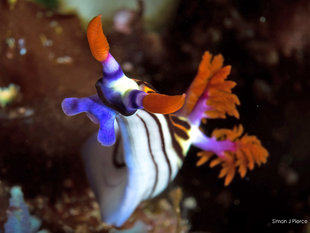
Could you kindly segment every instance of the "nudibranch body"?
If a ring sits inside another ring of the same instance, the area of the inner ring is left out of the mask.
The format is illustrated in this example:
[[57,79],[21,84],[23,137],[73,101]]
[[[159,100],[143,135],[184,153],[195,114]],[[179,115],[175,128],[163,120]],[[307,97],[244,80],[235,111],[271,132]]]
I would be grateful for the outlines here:
[[211,159],[210,166],[222,165],[219,177],[225,177],[225,185],[229,184],[233,178],[237,169],[241,177],[245,176],[248,169],[252,170],[255,164],[260,165],[266,162],[268,153],[255,136],[242,135],[244,128],[240,125],[232,130],[224,129],[215,129],[210,137],[206,136],[199,128],[202,120],[217,118],[226,118],[226,115],[239,118],[236,106],[240,104],[237,96],[233,94],[231,90],[236,84],[226,79],[230,71],[230,66],[223,66],[223,57],[219,55],[213,57],[209,52],[205,52],[199,67],[197,75],[185,95],[169,96],[157,93],[148,83],[126,77],[118,63],[109,52],[109,46],[106,38],[103,33],[100,16],[96,16],[89,24],[87,34],[91,51],[96,60],[102,63],[103,71],[103,78],[99,79],[96,84],[97,94],[83,98],[66,98],[62,104],[63,111],[70,116],[85,112],[94,123],[99,124],[99,130],[97,138],[91,138],[85,146],[83,156],[88,178],[100,205],[102,220],[110,225],[122,226],[142,201],[154,197],[163,191],[176,176],[191,145],[203,150],[197,154],[200,158],[196,165],[200,165]]

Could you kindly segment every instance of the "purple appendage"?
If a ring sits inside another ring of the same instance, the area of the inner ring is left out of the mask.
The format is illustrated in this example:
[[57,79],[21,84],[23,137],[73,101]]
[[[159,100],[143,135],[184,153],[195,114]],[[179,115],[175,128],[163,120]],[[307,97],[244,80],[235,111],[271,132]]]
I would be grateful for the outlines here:
[[102,66],[103,75],[105,79],[110,81],[114,81],[122,77],[124,73],[123,72],[120,66],[111,54],[109,53],[107,58],[103,61],[101,62]]
[[205,113],[207,111],[212,109],[211,107],[206,104],[208,98],[207,91],[205,91],[205,92],[200,98],[194,108],[190,115],[189,114],[188,118],[192,124],[192,125],[199,127],[200,123],[202,119],[207,117]]
[[124,100],[126,107],[129,111],[136,111],[138,109],[143,109],[143,103],[142,105],[143,98],[148,94],[143,91],[139,90],[131,90],[126,96]]
[[192,137],[193,143],[195,146],[205,151],[211,151],[215,154],[220,157],[224,157],[225,156],[224,152],[226,151],[230,151],[235,152],[237,148],[236,147],[236,143],[229,140],[228,139],[220,141],[213,137],[212,138],[208,137],[201,132],[199,128],[195,128],[197,129],[193,129]]
[[100,143],[104,146],[110,146],[114,144],[115,140],[115,134],[114,123],[116,114],[114,110],[103,105],[101,101],[97,95],[83,98],[67,98],[63,100],[62,105],[63,110],[66,115],[71,116],[81,113],[85,112],[90,119],[95,123],[99,123],[99,129],[97,138]]

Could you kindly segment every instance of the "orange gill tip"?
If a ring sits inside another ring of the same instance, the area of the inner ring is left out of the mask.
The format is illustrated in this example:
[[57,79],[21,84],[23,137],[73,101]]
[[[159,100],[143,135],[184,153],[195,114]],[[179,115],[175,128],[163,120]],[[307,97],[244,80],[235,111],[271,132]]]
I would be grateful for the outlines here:
[[202,165],[206,163],[209,159],[210,160],[211,157],[213,157],[214,153],[210,151],[201,151],[197,153],[197,156],[201,158],[197,161],[196,165],[197,167]]
[[155,93],[150,93],[144,97],[142,102],[144,109],[150,112],[155,113],[168,114],[173,113],[180,109],[184,104],[185,98],[185,94],[181,95],[171,96]]
[[93,55],[96,60],[101,62],[105,60],[108,56],[109,52],[109,45],[107,40],[103,32],[101,20],[101,14],[92,19],[88,25],[87,30],[87,37],[92,55]]
[[[235,126],[232,130],[228,129],[215,129],[212,133],[212,137],[216,137],[218,141],[219,140],[228,140],[236,143],[236,151],[225,151],[225,157],[221,158],[217,157],[210,162],[210,167],[213,167],[217,165],[221,164],[222,168],[220,172],[219,178],[225,178],[225,186],[229,185],[234,177],[237,170],[241,177],[244,178],[248,170],[253,170],[255,165],[255,164],[259,166],[267,161],[267,158],[269,155],[268,151],[264,148],[259,139],[255,136],[243,135],[243,125],[238,125],[240,126]],[[199,152],[198,156],[200,157],[199,164],[202,164],[213,158],[208,152],[203,152]]]

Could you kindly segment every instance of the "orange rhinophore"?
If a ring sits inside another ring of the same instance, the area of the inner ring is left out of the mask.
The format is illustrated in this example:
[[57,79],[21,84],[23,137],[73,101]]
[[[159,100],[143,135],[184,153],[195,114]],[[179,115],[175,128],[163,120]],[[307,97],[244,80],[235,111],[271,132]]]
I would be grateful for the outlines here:
[[150,93],[144,97],[143,100],[143,108],[151,112],[156,113],[167,114],[175,112],[181,108],[184,104],[185,98],[185,94],[181,95],[171,96],[155,93]]
[[95,59],[101,62],[105,60],[108,56],[109,52],[109,45],[105,36],[102,29],[101,19],[101,15],[97,15],[99,16],[94,17],[90,22],[87,29],[87,37],[89,44],[91,52]]

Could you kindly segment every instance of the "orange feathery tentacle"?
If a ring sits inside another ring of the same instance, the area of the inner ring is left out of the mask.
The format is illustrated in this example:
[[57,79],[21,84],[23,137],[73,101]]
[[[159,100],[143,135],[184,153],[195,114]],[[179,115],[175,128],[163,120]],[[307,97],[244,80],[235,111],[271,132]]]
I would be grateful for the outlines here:
[[201,62],[198,69],[198,72],[194,80],[190,86],[187,93],[186,106],[184,106],[185,114],[187,113],[187,115],[192,111],[200,96],[202,95],[206,85],[207,85],[209,79],[213,76],[216,71],[222,67],[223,63],[223,57],[220,55],[215,56],[212,60],[212,56],[207,50],[204,54]]
[[109,53],[109,45],[105,36],[102,29],[101,19],[101,15],[98,15],[92,19],[88,25],[87,32],[87,37],[89,44],[91,52],[95,59],[101,62],[105,60],[107,57]]
[[[239,127],[234,127],[233,130],[225,129],[217,129],[213,131],[212,136],[213,137],[220,141],[227,140],[234,142],[236,145],[236,151],[225,151],[225,156],[221,157],[215,157],[210,163],[210,168],[220,164],[222,168],[219,175],[219,179],[225,177],[225,186],[229,185],[235,175],[235,171],[237,168],[241,177],[244,178],[248,169],[253,170],[256,163],[259,166],[267,161],[268,152],[262,145],[259,139],[254,136],[249,136],[247,135],[241,136],[243,133],[243,128],[240,124]],[[207,162],[212,158],[214,154],[209,151],[202,151],[197,154],[200,158],[196,165],[199,166]]]
[[209,81],[207,85],[207,106],[212,109],[206,111],[207,118],[226,118],[226,114],[234,117],[239,118],[239,114],[236,108],[236,105],[240,105],[240,102],[238,98],[235,94],[232,94],[231,89],[237,84],[232,81],[227,81],[226,79],[230,72],[231,68],[230,66],[225,66],[216,72],[212,78]]
[[[217,55],[212,58],[212,55],[206,51],[199,66],[198,72],[193,82],[187,92],[187,96],[184,107],[180,111],[180,115],[189,116],[190,114],[194,115],[201,110],[205,114],[200,115],[201,119],[206,118],[226,118],[226,114],[234,117],[239,118],[239,114],[235,106],[240,104],[238,97],[230,90],[235,87],[236,83],[232,81],[226,80],[227,77],[230,73],[231,67],[227,66],[223,67],[223,59],[222,55]],[[202,102],[206,104],[201,105]]]
[[214,154],[214,153],[210,151],[202,151],[200,152],[199,153],[198,151],[197,156],[201,158],[199,160],[196,164],[196,166],[200,166],[209,161],[212,156],[213,158]]
[[184,104],[185,98],[185,94],[181,95],[174,96],[170,96],[156,93],[150,93],[144,97],[142,102],[144,109],[150,112],[155,113],[168,114],[173,113],[180,109]]

